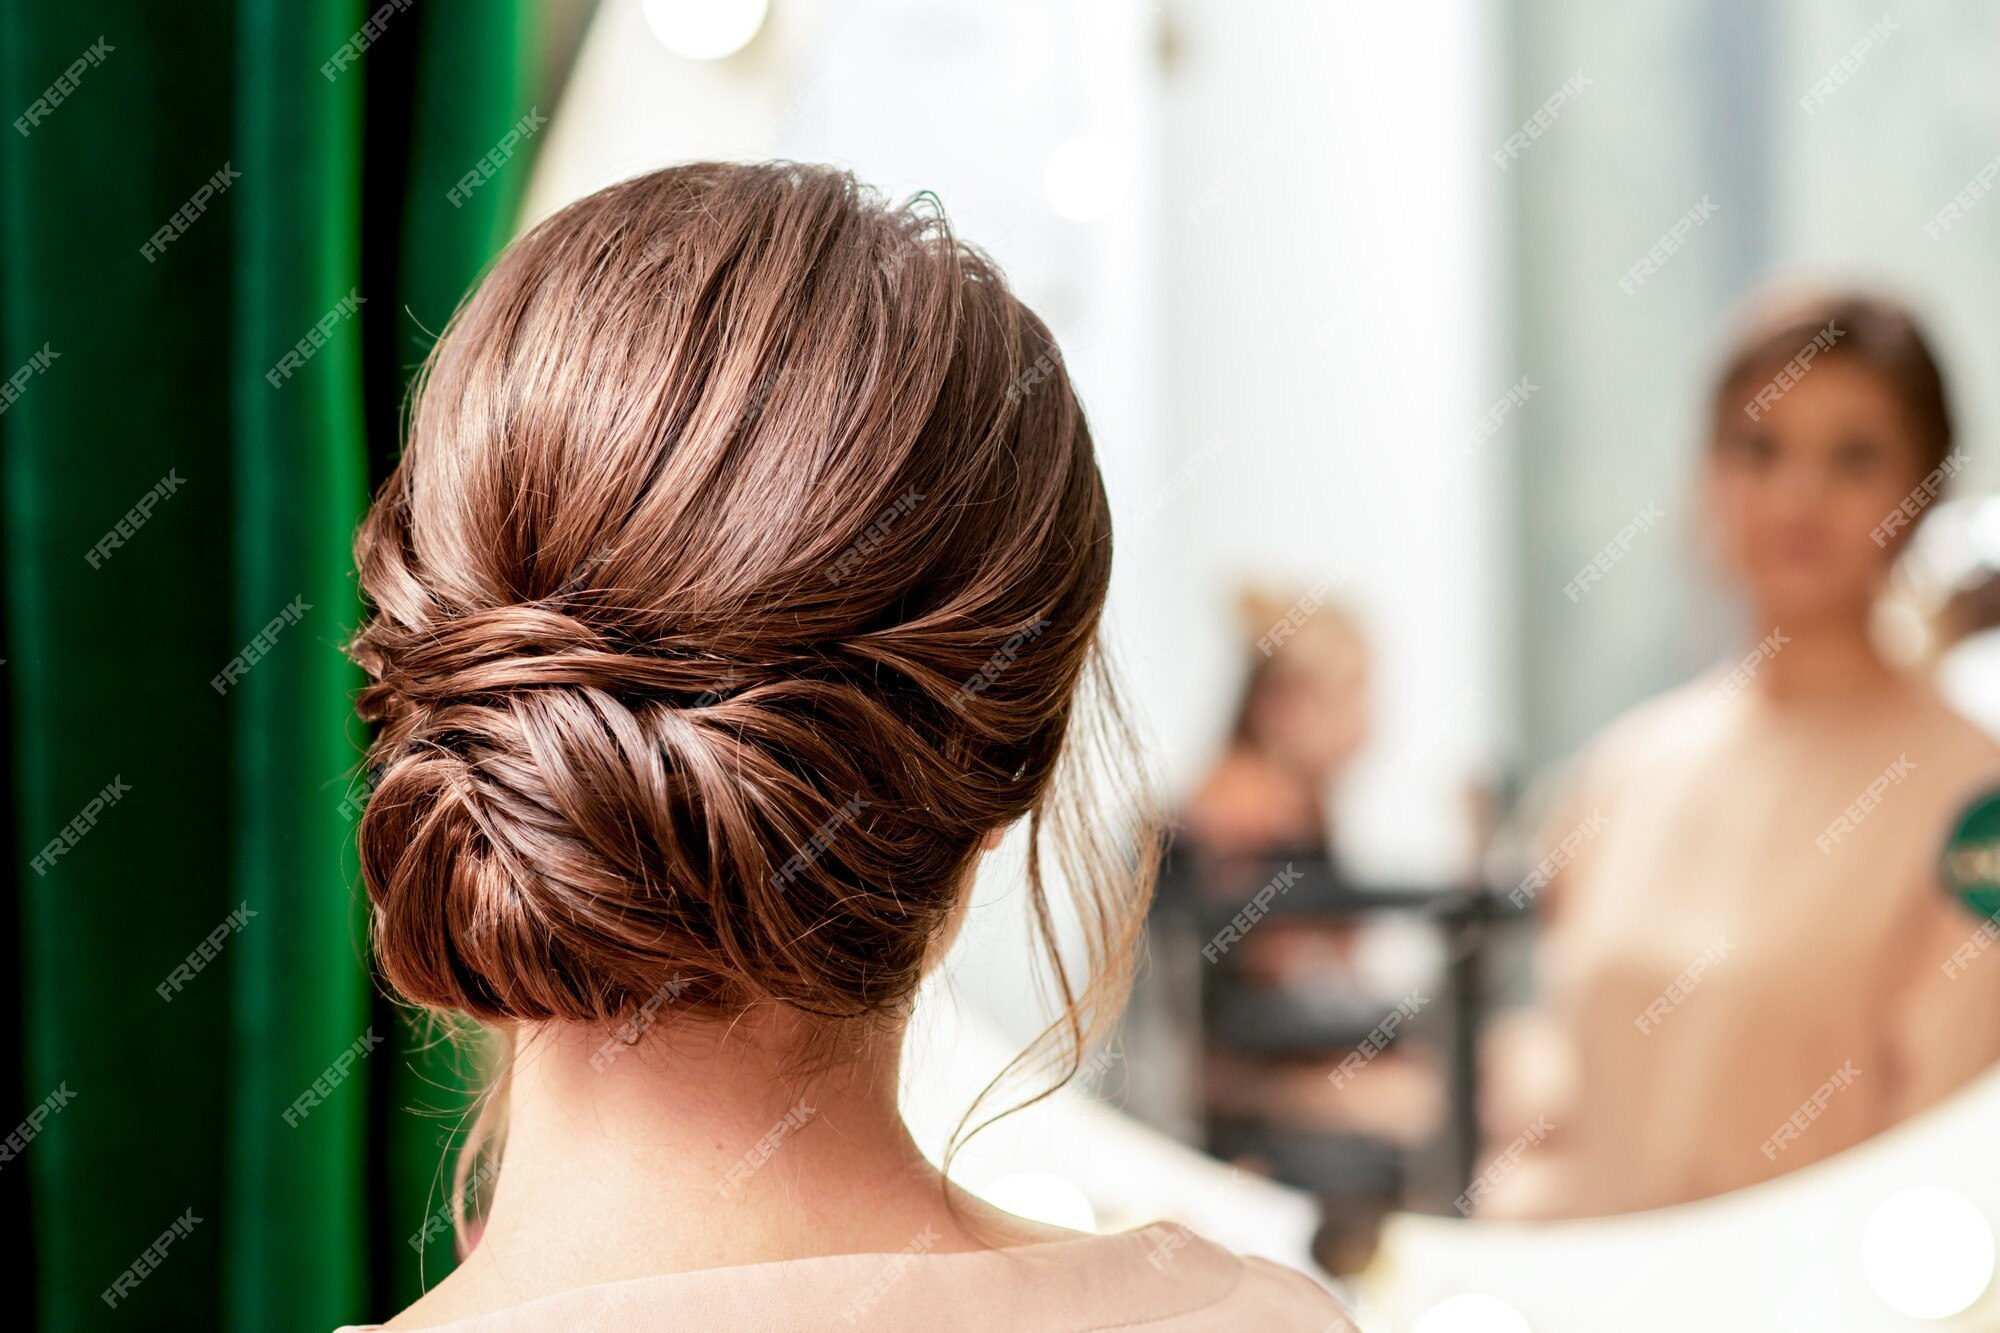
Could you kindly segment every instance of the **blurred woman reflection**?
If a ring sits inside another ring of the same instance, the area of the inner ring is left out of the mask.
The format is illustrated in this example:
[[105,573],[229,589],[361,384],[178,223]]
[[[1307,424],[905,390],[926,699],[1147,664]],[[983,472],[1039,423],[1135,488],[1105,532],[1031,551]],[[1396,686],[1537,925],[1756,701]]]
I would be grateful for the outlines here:
[[[1347,612],[1307,594],[1287,608],[1285,597],[1252,592],[1242,599],[1245,640],[1261,635],[1227,741],[1184,807],[1162,892],[1163,910],[1190,909],[1201,923],[1202,1108],[1210,1150],[1333,1197],[1363,1193],[1390,1196],[1400,1187],[1399,1150],[1432,1132],[1442,1111],[1437,1061],[1400,1043],[1336,1086],[1328,1076],[1396,1003],[1364,967],[1367,942],[1380,923],[1348,910],[1342,900],[1338,832],[1327,818],[1336,785],[1368,738],[1370,655],[1363,631]],[[1216,931],[1245,910],[1260,915],[1240,935]],[[1261,907],[1248,906],[1272,883],[1286,887]],[[1278,645],[1267,632],[1280,622],[1293,626]],[[1287,870],[1304,875],[1294,888]]]
[[[1323,855],[1328,845],[1327,808],[1333,782],[1365,740],[1368,708],[1366,644],[1355,621],[1338,607],[1321,606],[1305,617],[1282,643],[1255,660],[1224,750],[1181,814],[1181,832],[1202,851],[1207,889],[1234,903],[1258,885],[1233,883],[1229,862],[1252,858],[1260,868],[1266,859],[1290,852]],[[1289,612],[1279,597],[1253,592],[1243,596],[1243,622],[1260,633],[1285,620]]]
[[1850,1147],[1930,1103],[2000,1057],[2000,965],[1948,976],[1943,965],[1979,923],[1939,889],[1934,865],[1954,815],[2000,773],[2000,748],[1942,703],[1929,682],[1891,667],[1871,637],[1871,611],[1906,534],[1891,518],[1918,509],[1957,468],[1944,383],[1910,315],[1881,300],[1847,296],[1796,303],[1753,326],[1727,360],[1714,396],[1702,482],[1717,555],[1753,615],[1742,661],[1636,708],[1590,745],[1553,817],[1542,899],[1544,1008],[1498,1042],[1485,1117],[1493,1161],[1472,1190],[1485,1217],[1595,1216],[1673,1204],[1753,1184]]

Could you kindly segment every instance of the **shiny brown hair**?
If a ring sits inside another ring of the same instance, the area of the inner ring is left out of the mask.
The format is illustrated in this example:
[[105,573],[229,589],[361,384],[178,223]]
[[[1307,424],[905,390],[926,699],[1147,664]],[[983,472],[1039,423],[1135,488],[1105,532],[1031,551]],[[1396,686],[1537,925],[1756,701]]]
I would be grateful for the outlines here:
[[[1109,511],[1085,418],[1048,330],[926,198],[893,208],[842,171],[807,165],[694,163],[629,179],[566,207],[512,245],[455,316],[419,378],[404,453],[357,533],[356,557],[370,613],[351,648],[369,678],[358,711],[378,725],[359,846],[380,968],[413,1004],[498,1025],[546,1021],[606,1025],[670,1002],[661,1020],[725,1018],[773,1001],[835,1027],[907,1013],[932,945],[960,907],[983,835],[1028,820],[1027,893],[1061,1016],[1016,1065],[1050,1054],[1067,1078],[1123,1004],[1158,845],[1148,787],[1102,669],[1097,637],[1113,551]],[[1073,909],[1084,951],[1055,946]]]
[[1723,423],[1740,429],[1738,417],[1762,386],[1810,346],[1817,359],[1842,360],[1868,369],[1897,400],[1913,433],[1918,477],[1925,477],[1945,463],[1954,439],[1953,419],[1944,378],[1924,331],[1908,308],[1885,297],[1858,292],[1834,291],[1790,294],[1767,299],[1737,335],[1720,368],[1711,405],[1716,430],[1711,438],[1720,438]]

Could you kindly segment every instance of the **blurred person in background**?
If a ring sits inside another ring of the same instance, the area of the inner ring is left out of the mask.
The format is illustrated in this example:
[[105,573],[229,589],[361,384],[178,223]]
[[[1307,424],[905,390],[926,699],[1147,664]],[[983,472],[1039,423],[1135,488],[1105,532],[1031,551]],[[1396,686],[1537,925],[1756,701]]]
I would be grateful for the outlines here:
[[[1192,917],[1201,948],[1199,1085],[1207,1146],[1215,1153],[1320,1194],[1331,1216],[1400,1203],[1402,1152],[1433,1132],[1443,1111],[1438,1061],[1399,1042],[1334,1082],[1339,1063],[1374,1031],[1399,998],[1372,984],[1365,962],[1373,922],[1346,903],[1337,832],[1329,817],[1337,785],[1369,737],[1371,653],[1359,621],[1313,589],[1293,598],[1266,590],[1245,590],[1238,619],[1250,665],[1223,748],[1182,807],[1162,889],[1162,911]],[[1342,1272],[1341,1260],[1322,1247],[1322,1261]]]
[[1933,1102],[2000,1058],[2000,967],[1949,974],[1943,965],[1980,922],[1941,889],[1937,859],[1956,816],[2000,777],[2000,746],[1945,705],[1927,678],[1891,665],[1870,629],[1877,602],[1912,521],[1958,467],[1946,387],[1923,332],[1903,308],[1865,295],[1820,295],[1765,309],[1730,351],[1714,392],[1701,486],[1716,557],[1747,605],[1750,629],[1742,660],[1635,708],[1586,748],[1545,828],[1553,853],[1527,882],[1543,913],[1538,1008],[1495,1027],[1484,1118],[1494,1160],[1473,1197],[1483,1217],[1586,1217],[1673,1205],[1754,1184],[1852,1147]]
[[1326,857],[1331,843],[1328,813],[1333,784],[1368,738],[1369,653],[1359,624],[1340,606],[1319,604],[1310,592],[1294,600],[1252,589],[1241,597],[1240,614],[1246,637],[1256,634],[1258,645],[1221,752],[1180,813],[1179,833],[1198,852],[1205,891],[1222,902],[1236,903],[1257,885],[1241,883],[1237,868],[1290,854]]

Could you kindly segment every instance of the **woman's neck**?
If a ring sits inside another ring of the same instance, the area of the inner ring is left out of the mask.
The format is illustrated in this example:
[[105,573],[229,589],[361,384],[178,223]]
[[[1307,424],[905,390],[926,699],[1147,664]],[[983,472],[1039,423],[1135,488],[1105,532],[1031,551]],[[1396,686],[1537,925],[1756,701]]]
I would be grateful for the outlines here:
[[942,1179],[914,1143],[896,1105],[900,1033],[878,1033],[812,1076],[786,1077],[787,1058],[804,1035],[800,1020],[763,1009],[731,1022],[677,1024],[667,1019],[630,1047],[599,1030],[553,1025],[522,1035],[506,1085],[506,1142],[494,1198],[467,1262],[390,1327],[414,1327],[518,1304],[562,1290],[650,1275],[841,1253],[949,1252],[1060,1238],[1066,1233],[1009,1218],[955,1190],[948,1206]]
[[1767,656],[1756,672],[1753,688],[1756,695],[1774,704],[1842,703],[1861,697],[1877,697],[1900,682],[1902,676],[1882,657],[1871,631],[1866,608],[1810,620],[1787,620],[1782,616],[1760,615],[1754,623],[1770,626],[1761,644]]

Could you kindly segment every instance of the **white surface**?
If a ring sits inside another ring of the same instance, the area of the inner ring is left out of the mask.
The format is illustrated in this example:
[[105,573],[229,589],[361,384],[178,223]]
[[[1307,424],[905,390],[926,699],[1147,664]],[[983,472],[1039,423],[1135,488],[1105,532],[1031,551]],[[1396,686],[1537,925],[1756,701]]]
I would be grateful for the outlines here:
[[1870,1286],[1892,1310],[1915,1317],[1938,1320],[1969,1309],[1989,1287],[1994,1273],[1995,1251],[1993,1229],[1976,1205],[1959,1192],[1935,1185],[1910,1187],[1884,1199],[1869,1217],[1862,1235],[1862,1267]]
[[1493,165],[1499,10],[1465,0],[1403,5],[1301,5],[1285,0],[1168,5],[1178,55],[1166,81],[1169,270],[1159,275],[1170,309],[1169,421],[1161,483],[1211,441],[1225,446],[1161,519],[1174,541],[1142,575],[1153,583],[1135,676],[1167,749],[1171,775],[1188,783],[1219,741],[1248,648],[1230,619],[1241,580],[1269,579],[1302,591],[1330,573],[1341,576],[1331,598],[1357,612],[1379,664],[1373,744],[1344,788],[1339,825],[1350,873],[1372,881],[1447,879],[1469,867],[1461,794],[1467,781],[1486,772],[1500,738],[1507,617],[1505,498],[1512,425],[1539,405],[1533,396],[1494,434],[1467,450],[1482,417],[1524,371],[1499,343],[1505,178]]
[[[1471,1291],[1496,1295],[1520,1310],[1535,1333],[1904,1333],[1968,1333],[2000,1330],[2000,1293],[1990,1285],[1964,1314],[1936,1322],[1895,1313],[1876,1291],[1864,1262],[1864,1230],[1879,1205],[1911,1187],[1945,1187],[1965,1197],[1991,1228],[2000,1204],[2000,1067],[1952,1098],[1864,1145],[1763,1185],[1682,1207],[1596,1220],[1541,1224],[1497,1224],[1405,1215],[1391,1220],[1377,1261],[1365,1278],[1363,1316],[1371,1333],[1405,1333],[1425,1310],[1449,1296]],[[1895,1256],[1877,1249],[1877,1263]]]

